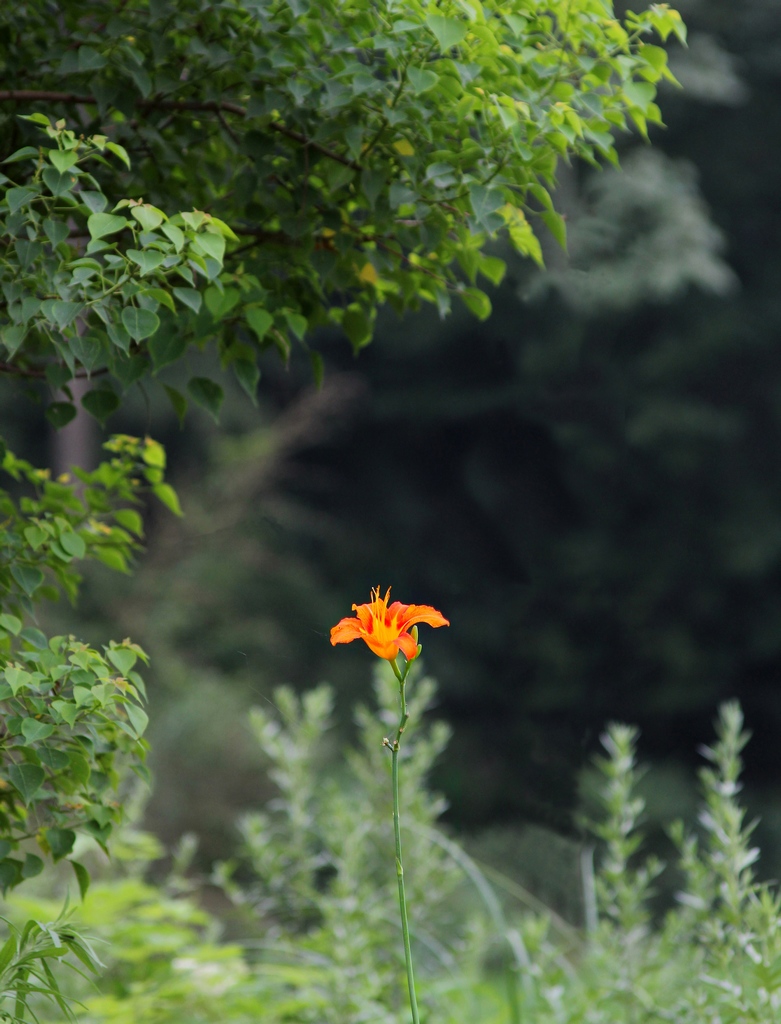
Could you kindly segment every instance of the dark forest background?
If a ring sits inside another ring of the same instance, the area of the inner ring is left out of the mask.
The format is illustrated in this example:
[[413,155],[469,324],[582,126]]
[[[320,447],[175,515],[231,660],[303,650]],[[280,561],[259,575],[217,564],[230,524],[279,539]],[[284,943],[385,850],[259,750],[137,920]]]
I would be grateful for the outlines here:
[[[257,411],[235,390],[227,399],[220,430],[196,412],[181,431],[157,393],[138,394],[107,430],[150,434],[165,442],[187,517],[179,522],[157,507],[148,510],[148,551],[126,583],[96,569],[79,610],[54,608],[53,623],[91,639],[130,634],[153,655],[151,695],[156,789],[147,809],[148,823],[170,842],[186,829],[199,833],[204,860],[226,853],[236,813],[269,793],[246,724],[246,711],[284,681],[302,689],[326,678],[338,688],[339,731],[349,738],[354,702],[368,698],[373,659],[362,645],[331,649],[328,629],[378,583],[403,601],[435,604],[452,620],[451,629],[423,634],[425,668],[439,681],[439,715],[455,734],[434,782],[450,800],[449,821],[481,850],[544,891],[562,843],[579,848],[577,816],[589,762],[606,721],[620,719],[642,727],[642,756],[656,767],[646,786],[649,824],[689,809],[695,798],[692,770],[721,700],[738,696],[754,736],[747,755],[748,805],[760,815],[765,875],[781,872],[781,9],[776,0],[690,0],[680,6],[690,30],[690,48],[671,62],[685,90],[667,89],[660,100],[668,128],[622,143],[623,172],[562,168],[559,200],[571,233],[567,257],[547,243],[545,275],[498,248],[510,267],[487,324],[459,311],[443,322],[433,310],[401,322],[386,314],[374,343],[354,359],[343,337],[322,336],[326,383],[315,390],[303,353],[286,368],[268,357]],[[0,382],[0,431],[18,453],[34,460],[53,444],[59,459],[96,457],[100,438],[95,423],[53,442],[37,407]]]

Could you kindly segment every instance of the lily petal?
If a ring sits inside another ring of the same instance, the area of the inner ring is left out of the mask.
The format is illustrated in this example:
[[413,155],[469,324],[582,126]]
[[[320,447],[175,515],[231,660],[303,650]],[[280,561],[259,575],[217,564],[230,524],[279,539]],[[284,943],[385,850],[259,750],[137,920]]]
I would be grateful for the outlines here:
[[417,623],[424,623],[434,627],[438,627],[450,625],[449,621],[437,610],[430,606],[422,605],[410,605],[406,607],[405,612],[399,623],[401,627],[405,629],[411,625]]
[[397,643],[398,647],[403,653],[408,661],[413,660],[417,655],[417,643],[409,633],[405,632],[398,637]]
[[360,639],[364,637],[364,632],[360,620],[354,617],[345,617],[331,629],[330,638],[332,646],[341,643],[349,643],[356,639]]

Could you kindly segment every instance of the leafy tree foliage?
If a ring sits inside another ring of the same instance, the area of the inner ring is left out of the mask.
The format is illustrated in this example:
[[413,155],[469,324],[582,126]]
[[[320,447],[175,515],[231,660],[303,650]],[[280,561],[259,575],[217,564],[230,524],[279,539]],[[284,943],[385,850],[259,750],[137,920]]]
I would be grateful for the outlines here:
[[[1,329],[7,365],[61,388],[75,375],[110,373],[110,381],[90,391],[83,402],[101,420],[115,410],[123,389],[181,357],[190,344],[216,343],[222,361],[254,398],[258,351],[273,344],[286,356],[294,339],[306,344],[314,326],[337,323],[357,350],[370,340],[377,306],[386,300],[402,312],[430,300],[446,312],[455,293],[481,319],[490,313],[490,300],[475,284],[479,274],[496,284],[505,264],[483,252],[487,239],[505,228],[519,252],[541,259],[532,223],[541,220],[563,244],[565,228],[549,197],[561,157],[616,160],[611,131],[660,121],[655,84],[669,75],[666,53],[648,35],[685,37],[681,18],[664,4],[618,23],[607,0],[535,3],[359,4],[290,2],[185,3],[154,0],[137,8],[121,3],[31,3],[0,15],[0,39],[5,39],[3,107],[5,250],[0,272],[6,301]],[[217,416],[223,395],[220,385],[195,376],[188,384],[189,397]],[[59,402],[49,415],[58,424],[74,413]],[[179,415],[187,405],[184,394],[168,392]],[[53,16],[61,29],[51,38]]]

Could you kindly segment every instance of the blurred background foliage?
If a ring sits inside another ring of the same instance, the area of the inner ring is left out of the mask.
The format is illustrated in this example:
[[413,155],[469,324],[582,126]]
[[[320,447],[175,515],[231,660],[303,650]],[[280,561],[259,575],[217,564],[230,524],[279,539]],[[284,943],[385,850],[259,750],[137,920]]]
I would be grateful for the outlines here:
[[[652,820],[687,811],[693,798],[686,771],[721,699],[739,697],[754,735],[747,766],[749,807],[761,813],[765,872],[781,871],[781,768],[777,754],[781,723],[781,245],[781,203],[776,182],[781,151],[781,10],[775,0],[690,0],[680,5],[692,42],[673,67],[686,89],[662,97],[667,129],[652,133],[653,152],[636,139],[624,143],[622,173],[573,167],[561,177],[560,202],[568,217],[571,245],[567,258],[549,244],[544,275],[504,252],[511,272],[492,296],[495,313],[484,325],[457,311],[443,322],[431,310],[403,320],[382,317],[375,342],[354,361],[339,338],[323,336],[326,382],[315,391],[304,359],[283,369],[270,355],[261,381],[259,413],[236,390],[227,394],[220,431],[196,413],[182,435],[171,413],[140,394],[107,427],[150,434],[165,443],[186,516],[180,523],[150,509],[148,551],[124,586],[98,568],[90,577],[79,610],[54,609],[57,630],[73,622],[94,639],[128,633],[150,651],[154,789],[146,823],[168,843],[188,829],[199,833],[205,860],[224,855],[237,812],[269,796],[246,718],[251,705],[265,706],[279,682],[301,690],[324,678],[333,683],[342,734],[352,735],[352,705],[367,694],[371,658],[357,646],[332,651],[327,630],[375,585],[393,585],[396,598],[439,606],[453,628],[423,639],[426,668],[439,682],[438,712],[455,734],[435,773],[453,826],[470,834],[483,859],[503,865],[567,910],[550,876],[572,880],[577,872],[577,781],[607,719],[639,723],[643,755],[658,767],[644,795]],[[19,454],[31,458],[51,441],[37,411],[0,382],[0,431]],[[61,460],[98,442],[57,440]]]

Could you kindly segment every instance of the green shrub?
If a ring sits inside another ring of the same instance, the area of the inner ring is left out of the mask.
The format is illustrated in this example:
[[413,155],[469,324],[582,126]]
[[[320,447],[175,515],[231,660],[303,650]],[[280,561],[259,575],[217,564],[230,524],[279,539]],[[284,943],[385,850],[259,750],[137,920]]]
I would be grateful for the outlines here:
[[[422,1021],[561,1024],[731,1024],[776,1021],[781,1005],[781,908],[774,888],[757,882],[752,869],[757,857],[739,800],[743,720],[736,703],[721,708],[715,744],[703,750],[709,765],[701,772],[703,806],[696,827],[677,822],[670,827],[681,885],[674,904],[658,922],[651,911],[655,880],[665,868],[656,858],[643,856],[640,823],[644,804],[637,794],[636,730],[614,724],[605,732],[595,791],[601,814],[589,827],[596,839],[593,873],[584,870],[585,921],[580,929],[567,928],[552,915],[501,905],[480,867],[437,824],[443,802],[428,792],[425,776],[447,739],[446,726],[420,724],[434,692],[430,680],[414,681],[404,766],[405,852]],[[93,887],[77,913],[79,928],[96,937],[108,969],[96,984],[74,977],[69,995],[84,1003],[79,1018],[87,1024],[157,1024],[260,1021],[275,1024],[406,1022],[403,949],[396,911],[387,751],[381,739],[394,721],[393,682],[377,673],[378,714],[358,708],[359,743],[342,757],[329,747],[327,727],[333,697],[324,686],[298,698],[285,688],[275,693],[275,709],[255,710],[251,724],[279,793],[265,808],[242,819],[243,858],[216,870],[213,878],[234,906],[230,913],[207,913],[194,885],[178,870],[157,887],[141,880],[148,858],[125,843],[126,860]],[[54,917],[58,903],[13,896],[14,914]],[[225,921],[234,939],[220,938]],[[583,865],[592,863],[585,843]]]

